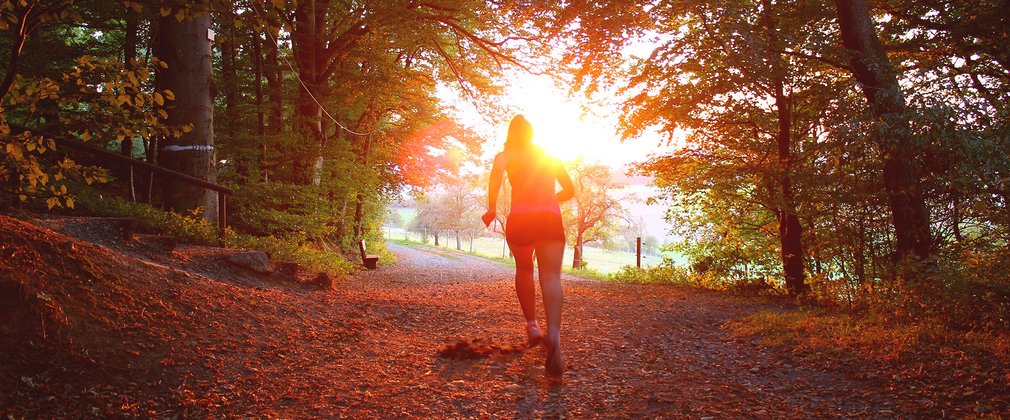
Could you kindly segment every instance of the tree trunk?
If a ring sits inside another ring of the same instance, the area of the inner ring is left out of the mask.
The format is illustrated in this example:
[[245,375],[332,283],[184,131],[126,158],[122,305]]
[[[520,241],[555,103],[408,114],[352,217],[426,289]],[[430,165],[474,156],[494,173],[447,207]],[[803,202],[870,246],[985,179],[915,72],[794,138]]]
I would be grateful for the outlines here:
[[236,62],[237,50],[236,46],[239,41],[232,21],[233,17],[231,11],[225,11],[222,18],[223,40],[221,44],[221,78],[224,101],[224,113],[228,123],[223,125],[224,130],[223,135],[232,139],[237,133],[239,116],[238,109],[238,80],[236,76]]
[[253,47],[253,62],[255,99],[257,114],[257,135],[259,150],[259,154],[257,160],[257,164],[260,175],[260,181],[265,183],[269,181],[266,169],[266,142],[265,137],[266,133],[265,110],[263,109],[264,103],[263,76],[263,55],[262,46],[263,42],[262,35],[254,28],[252,31],[251,36]]
[[864,214],[860,214],[858,219],[859,227],[859,237],[855,244],[855,248],[853,254],[855,275],[859,284],[864,284],[866,277],[866,220]]
[[[191,17],[181,22],[177,21],[173,11],[170,15],[159,19],[158,40],[156,44],[158,57],[167,63],[168,67],[158,72],[159,86],[175,93],[175,100],[166,104],[168,114],[167,123],[171,125],[191,125],[193,129],[177,138],[165,138],[162,142],[159,159],[163,166],[211,182],[216,182],[215,157],[213,139],[213,115],[211,65],[211,44],[207,34],[211,24],[209,15]],[[216,193],[205,188],[165,178],[163,192],[166,207],[184,213],[200,209],[207,220],[217,220]]]
[[434,241],[434,246],[438,247],[439,245],[439,234],[436,230],[434,233],[433,231]]
[[933,253],[929,213],[921,191],[918,160],[922,153],[911,135],[908,110],[893,67],[889,61],[870,18],[866,0],[835,0],[843,46],[848,50],[852,73],[861,86],[874,114],[887,132],[880,141],[884,163],[884,182],[887,193],[897,244],[896,250],[898,259],[915,258],[922,260],[929,259]]
[[961,218],[960,213],[960,205],[961,195],[959,191],[955,191],[951,200],[952,201],[951,212],[952,210],[951,219],[951,223],[955,240],[960,243],[964,240],[960,225]]
[[[223,131],[219,134],[229,141],[235,141],[241,126],[238,122],[240,118],[239,111],[239,90],[237,74],[237,46],[240,41],[234,23],[235,16],[230,8],[222,12],[220,28],[222,32],[222,41],[220,45],[221,63],[221,88],[224,98],[224,113],[225,123],[220,127]],[[234,159],[237,182],[243,184],[247,183],[249,172],[249,163],[244,156]]]
[[[135,71],[136,54],[138,41],[138,15],[127,7],[126,10],[126,21],[123,45],[124,51],[124,64],[127,71]],[[125,169],[125,177],[130,198],[132,201],[136,201],[136,192],[134,174],[134,169],[132,165],[128,165]],[[125,138],[121,144],[121,151],[122,155],[133,158],[133,143],[132,138]]]
[[327,82],[321,76],[326,65],[325,58],[325,51],[326,46],[323,34],[325,11],[329,4],[329,0],[310,0],[299,4],[295,12],[295,24],[292,31],[293,51],[299,77],[304,85],[299,91],[294,121],[296,125],[296,131],[307,143],[299,158],[294,163],[295,177],[298,182],[307,185],[319,185],[321,181],[321,173],[323,162],[322,154],[326,139],[322,127],[323,112],[319,101],[326,97],[320,91]]
[[583,232],[578,232],[575,243],[573,247],[573,269],[579,269],[583,268]]
[[269,118],[267,126],[269,134],[280,134],[284,128],[284,119],[283,106],[284,102],[283,87],[283,72],[279,60],[279,46],[276,40],[277,34],[272,33],[267,37],[264,69],[267,82],[267,90],[269,98]]
[[[363,235],[363,212],[364,196],[360,189],[364,187],[357,182],[357,186],[358,190],[354,217],[355,241]],[[364,141],[362,147],[358,148],[358,157],[359,163],[363,168],[367,167],[371,144],[371,137],[369,135],[363,139]]]
[[455,233],[456,245],[456,249],[461,251],[462,250],[461,245],[460,235],[459,232],[457,232]]
[[363,235],[363,212],[364,196],[360,192],[356,194],[355,208],[354,219],[354,229],[355,241],[359,240]]
[[[791,182],[792,113],[790,96],[785,92],[785,71],[780,53],[772,51],[766,51],[772,64],[772,81],[774,92],[777,122],[776,144],[779,166],[779,184],[780,204],[775,212],[777,218],[784,278],[787,291],[792,297],[807,292],[804,269],[804,249],[802,243],[803,230],[797,214]],[[777,25],[770,0],[762,0],[762,22],[765,28],[768,43],[775,51],[783,49],[777,30]]]
[[805,293],[807,289],[805,282],[804,264],[803,260],[804,252],[802,241],[803,229],[796,212],[790,178],[791,166],[791,112],[789,104],[789,99],[784,92],[783,81],[781,77],[776,77],[775,84],[775,91],[778,122],[778,132],[776,138],[779,161],[781,173],[779,181],[783,206],[777,213],[783,271],[787,290],[790,295],[794,296]]

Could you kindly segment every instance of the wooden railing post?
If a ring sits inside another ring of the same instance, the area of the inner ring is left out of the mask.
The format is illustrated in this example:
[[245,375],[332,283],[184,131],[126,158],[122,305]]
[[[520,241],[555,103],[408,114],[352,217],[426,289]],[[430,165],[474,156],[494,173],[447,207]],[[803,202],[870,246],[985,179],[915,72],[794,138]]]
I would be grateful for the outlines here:
[[636,264],[637,268],[641,268],[642,250],[642,244],[641,237],[636,237]]
[[227,194],[220,192],[217,192],[218,200],[218,218],[219,234],[219,238],[223,240],[224,238],[227,226]]

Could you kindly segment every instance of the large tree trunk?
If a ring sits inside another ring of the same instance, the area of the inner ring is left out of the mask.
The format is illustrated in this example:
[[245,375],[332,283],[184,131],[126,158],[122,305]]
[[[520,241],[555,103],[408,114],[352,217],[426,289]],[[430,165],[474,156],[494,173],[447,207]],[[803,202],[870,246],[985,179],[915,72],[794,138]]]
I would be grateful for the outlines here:
[[326,140],[322,125],[323,110],[319,101],[326,97],[320,92],[326,83],[325,78],[321,77],[327,64],[326,60],[324,30],[325,9],[329,4],[329,0],[310,0],[299,4],[295,12],[295,24],[292,32],[293,50],[300,79],[305,84],[299,91],[295,116],[296,131],[305,143],[300,158],[295,161],[296,179],[303,184],[319,185],[321,181],[321,174],[323,163],[322,151]]
[[870,18],[866,0],[835,0],[843,45],[848,50],[853,75],[860,84],[874,114],[887,131],[880,144],[884,157],[884,182],[888,197],[897,243],[897,256],[900,261],[910,257],[924,260],[932,257],[933,249],[930,228],[930,216],[921,191],[918,159],[922,155],[911,134],[908,110],[893,67],[888,59]]
[[782,77],[777,77],[775,81],[775,91],[778,122],[778,132],[776,136],[777,148],[781,172],[779,181],[783,207],[777,211],[778,229],[780,240],[783,269],[787,291],[793,296],[805,293],[807,289],[805,282],[804,264],[803,260],[804,252],[802,241],[803,230],[796,212],[790,177],[791,169],[791,111],[789,105],[789,98],[784,94]]
[[[778,181],[781,195],[781,204],[776,212],[785,284],[789,294],[795,296],[806,292],[804,265],[804,251],[802,243],[803,231],[797,213],[791,182],[792,111],[790,104],[790,97],[785,91],[785,73],[779,53],[769,51],[772,62],[772,76],[778,129],[776,135],[776,142],[780,173]],[[776,29],[776,23],[770,0],[764,0],[762,20],[766,30],[769,44],[778,49],[780,41]]]
[[[283,79],[283,71],[279,61],[279,46],[276,38],[280,35],[267,26],[265,33],[265,59],[263,65],[264,76],[266,80],[269,109],[267,115],[266,133],[273,139],[284,131],[284,104]],[[267,145],[265,139],[260,150],[263,163],[262,169],[262,182],[269,182],[273,169],[266,167],[266,153]]]
[[[357,194],[356,201],[354,219],[355,241],[360,240],[364,233],[363,230],[363,215],[364,195],[360,189],[366,188],[358,183],[357,182],[357,187],[359,190]],[[371,136],[366,136],[361,139],[362,143],[357,149],[359,163],[362,168],[367,168],[371,145]]]
[[[171,90],[175,96],[175,100],[165,105],[168,113],[167,123],[173,125],[191,125],[192,130],[176,138],[165,138],[161,144],[159,160],[164,167],[212,182],[216,182],[215,158],[213,138],[213,115],[211,65],[211,45],[208,34],[210,27],[210,18],[208,14],[176,21],[174,10],[169,16],[159,19],[157,50],[156,55],[169,66],[158,73],[159,84],[162,88]],[[200,208],[207,220],[217,220],[216,192],[168,178],[164,180],[163,196],[166,207],[179,212],[189,212]]]

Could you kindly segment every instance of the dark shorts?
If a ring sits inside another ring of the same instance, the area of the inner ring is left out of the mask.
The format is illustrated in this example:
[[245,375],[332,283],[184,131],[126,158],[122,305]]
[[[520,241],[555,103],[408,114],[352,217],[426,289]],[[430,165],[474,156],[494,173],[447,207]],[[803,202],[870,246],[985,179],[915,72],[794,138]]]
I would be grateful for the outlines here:
[[560,213],[549,211],[538,211],[534,212],[510,213],[507,220],[506,229],[506,239],[510,246],[530,246],[539,241],[547,241],[554,240],[561,241],[565,240],[564,230]]

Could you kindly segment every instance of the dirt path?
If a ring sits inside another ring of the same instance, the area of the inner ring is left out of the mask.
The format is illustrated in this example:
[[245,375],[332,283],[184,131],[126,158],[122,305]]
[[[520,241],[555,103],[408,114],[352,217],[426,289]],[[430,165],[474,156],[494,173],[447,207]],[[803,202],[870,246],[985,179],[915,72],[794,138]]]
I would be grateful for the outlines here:
[[563,345],[568,369],[561,383],[544,378],[542,348],[474,360],[451,360],[437,356],[438,348],[459,338],[487,338],[498,344],[519,344],[525,339],[511,280],[512,270],[476,257],[389,244],[400,262],[338,281],[334,291],[320,291],[304,285],[260,280],[208,262],[209,249],[185,246],[164,257],[114,241],[94,246],[7,220],[5,257],[15,265],[37,261],[40,268],[38,297],[62,304],[73,340],[63,347],[38,351],[35,344],[0,348],[12,362],[0,367],[0,413],[20,416],[269,417],[615,417],[777,417],[900,416],[904,414],[878,385],[763,350],[750,340],[733,338],[724,324],[752,312],[777,307],[702,291],[664,286],[621,285],[566,276]]
[[[711,293],[665,286],[620,285],[565,276],[564,283],[566,298],[563,342],[568,370],[561,384],[544,378],[542,348],[535,348],[516,356],[468,361],[445,360],[435,356],[436,347],[457,337],[488,337],[496,343],[517,343],[523,340],[521,321],[511,282],[511,269],[465,255],[390,245],[400,258],[398,265],[356,276],[344,286],[373,303],[360,319],[366,327],[359,340],[362,351],[351,355],[350,362],[365,369],[359,381],[366,394],[357,394],[355,413],[380,415],[395,406],[405,415],[511,416],[520,417],[605,415],[718,417],[735,416],[787,417],[832,416],[876,416],[894,414],[892,403],[878,399],[868,383],[852,380],[840,374],[795,365],[787,358],[774,356],[748,341],[731,338],[722,324],[763,307],[756,304]],[[366,374],[375,365],[376,377]]]

